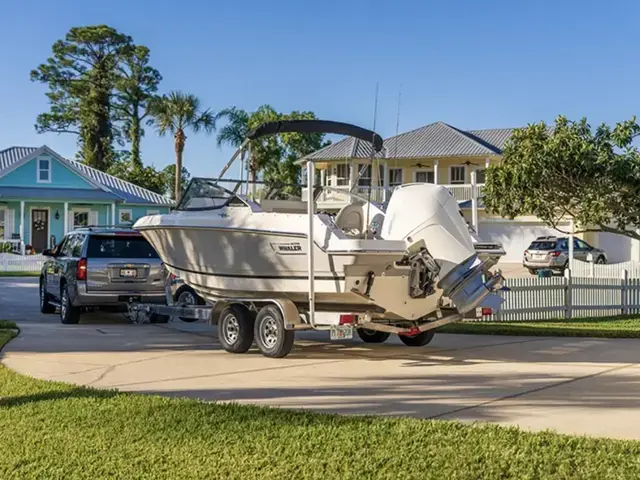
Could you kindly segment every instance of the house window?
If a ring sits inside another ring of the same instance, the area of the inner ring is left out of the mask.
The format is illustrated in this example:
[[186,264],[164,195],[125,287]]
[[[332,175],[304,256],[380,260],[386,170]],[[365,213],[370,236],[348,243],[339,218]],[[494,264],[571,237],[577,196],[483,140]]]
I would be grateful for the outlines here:
[[73,211],[73,229],[85,227],[89,225],[89,211]]
[[450,166],[450,184],[465,184],[465,166]]
[[389,186],[392,187],[396,187],[403,184],[403,169],[401,168],[392,168],[390,169],[389,170]]
[[[372,169],[371,165],[364,166],[361,164],[357,166],[358,170],[358,174],[362,172],[358,181],[358,186],[362,186],[367,187],[372,186]],[[378,180],[378,185],[382,185],[382,181],[384,177],[384,168],[381,164],[379,167]]]
[[415,182],[418,183],[431,183],[431,184],[435,183],[434,171],[429,171],[423,170],[425,171],[416,171],[415,174]]
[[484,184],[485,183],[486,175],[486,169],[477,169],[476,172],[476,183],[480,184]]
[[340,164],[336,166],[336,186],[345,186],[349,184],[349,165],[345,164]]
[[128,224],[133,223],[133,219],[132,210],[120,210],[119,213],[119,223],[122,224]]
[[51,183],[51,161],[48,159],[38,159],[37,182],[40,183]]

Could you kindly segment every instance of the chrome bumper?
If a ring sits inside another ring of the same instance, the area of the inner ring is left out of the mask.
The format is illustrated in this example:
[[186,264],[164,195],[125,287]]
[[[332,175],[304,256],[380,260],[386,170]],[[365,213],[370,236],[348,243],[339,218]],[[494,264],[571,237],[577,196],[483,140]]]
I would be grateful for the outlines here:
[[503,301],[495,292],[502,288],[503,276],[498,272],[493,274],[488,270],[487,261],[479,262],[478,255],[475,254],[453,269],[438,283],[438,287],[443,290],[443,295],[449,298],[460,313],[464,314],[478,307],[487,307],[497,310]]

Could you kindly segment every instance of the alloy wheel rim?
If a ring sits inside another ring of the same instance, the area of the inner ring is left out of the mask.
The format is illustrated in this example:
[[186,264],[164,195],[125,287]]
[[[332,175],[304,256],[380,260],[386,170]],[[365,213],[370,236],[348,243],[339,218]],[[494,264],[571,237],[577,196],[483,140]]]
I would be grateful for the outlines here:
[[185,305],[193,305],[196,303],[193,294],[190,292],[182,292],[178,298],[178,304]]
[[64,318],[66,316],[67,304],[68,300],[67,296],[67,292],[66,289],[64,289],[62,294],[61,305],[61,313]]
[[273,317],[267,316],[269,317],[265,317],[261,324],[260,332],[260,336],[262,344],[269,348],[273,348],[276,344],[278,340],[278,326],[276,321]]
[[239,335],[240,327],[237,319],[234,314],[229,314],[224,317],[222,324],[223,328],[223,335],[227,343],[232,344],[236,343],[238,339]]

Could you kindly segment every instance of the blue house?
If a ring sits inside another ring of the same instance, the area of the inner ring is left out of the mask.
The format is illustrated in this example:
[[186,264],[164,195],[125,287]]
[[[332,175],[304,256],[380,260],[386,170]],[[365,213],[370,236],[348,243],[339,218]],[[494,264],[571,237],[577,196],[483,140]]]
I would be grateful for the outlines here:
[[173,205],[173,200],[112,176],[78,162],[64,158],[46,146],[38,147],[13,147],[0,151],[0,242],[11,243],[15,250],[24,253],[25,245],[30,245],[38,253],[59,241],[65,233],[78,227],[92,225],[130,225],[139,218],[147,215],[168,212]]

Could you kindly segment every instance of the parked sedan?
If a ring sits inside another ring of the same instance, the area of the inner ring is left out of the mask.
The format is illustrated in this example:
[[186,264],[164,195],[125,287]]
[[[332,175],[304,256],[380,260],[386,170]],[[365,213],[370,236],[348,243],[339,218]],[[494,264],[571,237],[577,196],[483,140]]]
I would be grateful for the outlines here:
[[[536,274],[538,270],[547,269],[563,273],[567,266],[569,258],[569,239],[566,237],[558,237],[548,236],[546,237],[539,237],[531,243],[524,253],[523,260],[523,266],[529,269],[530,273]],[[574,238],[574,258],[583,261],[589,261],[589,259],[598,264],[602,264],[607,263],[608,257],[605,251],[601,249],[593,247],[583,240]]]

